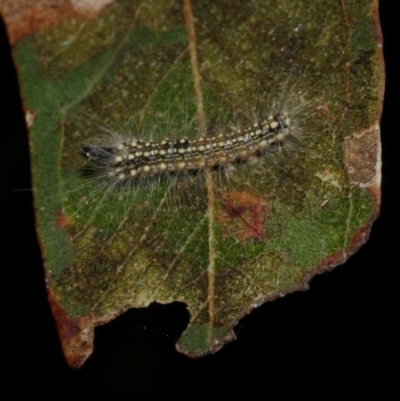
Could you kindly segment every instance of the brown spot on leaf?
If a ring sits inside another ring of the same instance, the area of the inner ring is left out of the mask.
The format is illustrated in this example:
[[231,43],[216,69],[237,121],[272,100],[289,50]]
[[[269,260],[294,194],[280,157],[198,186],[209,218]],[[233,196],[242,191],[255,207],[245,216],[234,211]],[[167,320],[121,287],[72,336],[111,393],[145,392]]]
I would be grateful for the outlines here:
[[56,323],[60,340],[68,365],[73,368],[79,368],[92,353],[93,351],[94,327],[90,316],[86,315],[79,318],[70,318],[62,307],[53,293],[49,292],[48,300]]
[[375,211],[378,215],[380,205],[381,189],[381,149],[379,125],[376,124],[368,129],[359,133],[355,133],[345,138],[343,143],[344,157],[344,161],[350,183],[358,186],[362,188],[367,188],[374,200],[375,206]]
[[258,197],[246,192],[232,191],[223,194],[219,194],[222,206],[222,210],[218,218],[223,227],[224,233],[228,235],[234,235],[241,242],[248,240],[260,240],[264,239],[264,223],[266,215],[267,203],[265,199]]
[[379,134],[379,126],[376,125],[363,132],[350,135],[344,139],[344,160],[348,176],[351,184],[357,185],[363,188],[377,185],[380,186],[381,172],[381,150]]
[[91,18],[95,16],[106,6],[115,0],[17,0],[2,0],[0,6],[0,10],[6,22],[10,43],[13,44],[25,37],[58,24],[61,20],[71,17],[84,17]]
[[62,228],[67,226],[69,224],[68,221],[67,216],[61,211],[60,211],[57,216],[56,221],[56,225],[58,228]]

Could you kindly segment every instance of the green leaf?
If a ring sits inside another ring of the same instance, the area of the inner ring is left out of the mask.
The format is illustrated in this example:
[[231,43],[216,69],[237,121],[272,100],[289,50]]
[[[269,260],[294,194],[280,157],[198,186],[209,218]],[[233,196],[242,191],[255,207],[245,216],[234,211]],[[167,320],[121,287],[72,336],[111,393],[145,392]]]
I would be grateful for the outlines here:
[[[185,302],[192,316],[188,327],[177,344],[178,351],[194,357],[216,351],[235,337],[233,330],[240,318],[265,302],[297,290],[306,290],[311,277],[344,262],[367,238],[372,223],[378,214],[380,197],[380,153],[379,126],[383,81],[381,46],[375,1],[288,1],[194,2],[192,10],[188,1],[118,1],[93,19],[70,18],[17,42],[14,53],[26,109],[34,120],[31,130],[33,176],[38,233],[41,242],[50,300],[69,365],[79,367],[92,351],[93,329],[129,308],[176,301]],[[144,140],[160,140],[229,132],[231,124],[246,128],[252,111],[265,116],[276,104],[283,105],[300,131],[300,145],[283,147],[260,159],[257,165],[235,165],[233,172],[208,171],[204,174],[184,174],[164,180],[147,180],[117,191],[86,175],[87,162],[80,152],[80,144],[107,129]]]

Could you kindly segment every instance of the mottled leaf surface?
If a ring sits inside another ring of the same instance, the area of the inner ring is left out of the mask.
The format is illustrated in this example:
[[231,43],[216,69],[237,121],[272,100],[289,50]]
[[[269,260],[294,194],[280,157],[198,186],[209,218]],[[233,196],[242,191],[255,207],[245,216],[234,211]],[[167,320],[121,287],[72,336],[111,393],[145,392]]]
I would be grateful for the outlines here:
[[[177,344],[178,350],[192,357],[216,351],[235,337],[233,330],[239,319],[262,303],[296,290],[305,290],[311,277],[345,261],[366,239],[380,206],[380,155],[379,124],[383,86],[380,33],[375,0],[311,1],[280,0],[182,2],[181,1],[117,1],[94,18],[71,16],[18,42],[13,49],[31,133],[32,166],[38,234],[41,243],[50,299],[67,359],[71,366],[80,366],[92,351],[93,328],[108,321],[129,308],[178,301],[186,303],[192,320]],[[80,143],[107,130],[142,139],[160,140],[230,132],[231,126],[247,127],[253,114],[263,115],[282,102],[301,131],[300,143],[277,149],[254,165],[236,165],[233,171],[211,171],[204,174],[185,174],[161,180],[151,180],[120,191],[110,190],[86,174],[87,161],[81,156]]]

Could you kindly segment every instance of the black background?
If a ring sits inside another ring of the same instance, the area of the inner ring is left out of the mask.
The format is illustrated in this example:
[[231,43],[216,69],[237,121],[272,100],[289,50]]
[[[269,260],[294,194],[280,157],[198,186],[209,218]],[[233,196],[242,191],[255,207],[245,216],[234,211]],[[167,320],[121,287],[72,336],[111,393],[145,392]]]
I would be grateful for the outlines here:
[[344,265],[337,267],[333,272],[314,278],[309,292],[293,294],[259,308],[241,322],[237,329],[239,339],[227,345],[219,353],[193,361],[175,351],[174,343],[189,321],[184,304],[154,305],[145,310],[131,310],[108,324],[96,329],[94,354],[80,371],[73,371],[66,365],[46,297],[41,258],[35,234],[31,191],[20,191],[30,187],[28,143],[16,78],[4,25],[0,30],[0,120],[1,216],[0,225],[1,245],[1,310],[2,330],[1,351],[3,370],[0,394],[6,391],[8,400],[24,397],[61,400],[80,399],[189,399],[200,400],[222,398],[261,400],[266,399],[288,399],[314,396],[322,399],[366,397],[385,398],[399,396],[396,373],[399,355],[399,341],[398,268],[397,251],[400,246],[399,189],[399,147],[400,123],[397,97],[400,91],[395,58],[399,48],[396,38],[399,21],[393,8],[394,2],[387,0],[380,3],[387,77],[382,127],[383,159],[383,191],[381,215],[373,227],[370,241]]

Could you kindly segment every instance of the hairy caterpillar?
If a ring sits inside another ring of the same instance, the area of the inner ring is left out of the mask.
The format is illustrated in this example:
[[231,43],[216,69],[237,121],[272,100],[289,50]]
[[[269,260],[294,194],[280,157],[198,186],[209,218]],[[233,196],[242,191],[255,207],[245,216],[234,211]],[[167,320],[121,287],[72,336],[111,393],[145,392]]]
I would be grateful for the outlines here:
[[186,139],[155,141],[124,137],[116,134],[110,134],[109,136],[95,137],[82,144],[81,149],[88,160],[92,162],[95,174],[101,181],[123,186],[136,182],[141,179],[147,179],[156,176],[185,172],[221,169],[229,170],[233,165],[242,162],[252,164],[257,161],[257,158],[266,155],[271,148],[283,145],[288,141],[297,142],[298,129],[286,111],[279,111],[255,122],[249,127],[208,137],[202,137],[192,140]]

